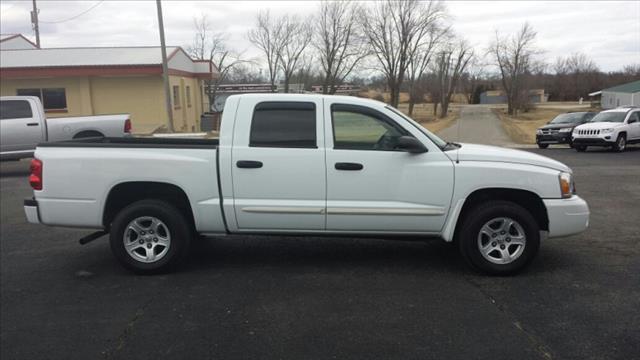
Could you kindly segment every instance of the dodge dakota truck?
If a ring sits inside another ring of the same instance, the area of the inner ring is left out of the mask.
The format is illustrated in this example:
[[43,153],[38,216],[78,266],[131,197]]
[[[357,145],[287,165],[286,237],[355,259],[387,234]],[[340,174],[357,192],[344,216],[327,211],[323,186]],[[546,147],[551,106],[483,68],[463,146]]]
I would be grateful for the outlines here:
[[42,104],[39,98],[35,96],[6,96],[0,98],[0,160],[16,160],[33,156],[37,143],[91,137],[121,137],[130,135],[131,129],[130,118],[128,114],[66,117],[51,119],[46,119]]
[[405,238],[438,238],[457,245],[466,262],[485,273],[503,275],[519,271],[536,256],[541,238],[570,236],[588,228],[589,210],[585,201],[576,195],[572,171],[563,163],[528,152],[496,147],[445,142],[397,110],[381,102],[353,97],[293,94],[248,94],[229,97],[224,108],[219,139],[137,138],[96,138],[39,144],[32,162],[30,180],[35,195],[23,203],[29,223],[97,229],[84,242],[108,233],[113,254],[126,267],[138,273],[166,272],[183,260],[195,235],[214,236],[229,234],[362,236],[392,239]]

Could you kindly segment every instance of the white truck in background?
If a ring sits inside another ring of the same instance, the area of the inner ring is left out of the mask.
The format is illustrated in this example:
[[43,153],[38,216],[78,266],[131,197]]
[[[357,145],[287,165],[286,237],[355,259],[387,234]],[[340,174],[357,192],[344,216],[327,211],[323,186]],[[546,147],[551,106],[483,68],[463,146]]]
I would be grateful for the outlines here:
[[17,160],[28,157],[32,157],[38,143],[58,141],[91,137],[120,137],[129,136],[131,131],[131,123],[129,114],[68,117],[47,119],[39,98],[34,96],[8,96],[0,98],[0,160]]
[[112,252],[125,267],[142,274],[169,270],[183,259],[194,235],[254,234],[352,236],[388,238],[436,238],[456,243],[466,261],[474,267],[490,274],[511,274],[523,268],[536,256],[542,233],[557,238],[586,230],[590,215],[586,202],[576,195],[571,168],[555,160],[528,152],[488,146],[445,142],[390,106],[376,101],[344,96],[286,94],[249,94],[229,96],[224,109],[219,139],[142,138],[94,138],[41,144],[36,150],[29,179],[35,194],[23,203],[28,222],[99,230],[81,240],[82,244],[109,233]]

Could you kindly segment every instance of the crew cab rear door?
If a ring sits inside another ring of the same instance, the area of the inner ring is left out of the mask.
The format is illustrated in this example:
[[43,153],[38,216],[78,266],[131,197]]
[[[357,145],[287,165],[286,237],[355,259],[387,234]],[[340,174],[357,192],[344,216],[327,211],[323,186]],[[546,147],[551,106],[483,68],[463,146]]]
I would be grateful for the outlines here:
[[[409,233],[439,233],[443,227],[450,204],[454,183],[453,165],[449,158],[415,126],[391,112],[359,105],[340,103],[340,99],[325,98],[325,121],[327,184],[327,231],[334,231]],[[412,136],[428,146],[428,152],[414,154],[397,150],[394,144],[400,136]]]
[[38,117],[38,112],[35,107],[35,103],[26,99],[14,98],[8,98],[0,100],[0,138],[1,152],[24,151],[35,149],[36,145],[43,140],[43,127]]
[[325,227],[325,215],[326,187],[324,151],[323,110],[321,97],[316,98],[291,96],[285,101],[261,100],[260,96],[254,97],[248,96],[241,99],[238,108],[233,136],[232,159],[233,200],[236,225],[239,231],[256,231],[260,232],[296,230],[322,231]]

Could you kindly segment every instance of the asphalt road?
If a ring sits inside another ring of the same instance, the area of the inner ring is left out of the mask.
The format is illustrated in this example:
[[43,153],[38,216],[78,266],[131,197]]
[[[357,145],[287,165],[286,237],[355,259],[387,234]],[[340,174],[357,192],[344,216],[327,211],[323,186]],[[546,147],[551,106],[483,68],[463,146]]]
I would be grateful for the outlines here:
[[500,123],[500,119],[492,112],[488,106],[476,105],[469,105],[467,106],[462,106],[459,118],[450,126],[437,133],[440,136],[448,141],[503,146],[513,145],[512,141]]
[[567,163],[575,170],[578,192],[590,203],[592,214],[590,230],[572,237],[544,241],[538,257],[524,273],[514,277],[487,277],[468,271],[453,247],[437,241],[411,242],[356,239],[230,237],[209,239],[199,244],[188,265],[179,272],[161,276],[135,276],[122,269],[112,257],[104,238],[81,247],[76,240],[87,231],[53,228],[25,223],[21,200],[29,195],[26,162],[0,163],[1,222],[0,227],[0,357],[4,359],[196,359],[201,358],[224,359],[376,359],[632,359],[640,352],[640,151],[638,146],[623,154],[600,151],[581,153],[566,149],[533,150]]

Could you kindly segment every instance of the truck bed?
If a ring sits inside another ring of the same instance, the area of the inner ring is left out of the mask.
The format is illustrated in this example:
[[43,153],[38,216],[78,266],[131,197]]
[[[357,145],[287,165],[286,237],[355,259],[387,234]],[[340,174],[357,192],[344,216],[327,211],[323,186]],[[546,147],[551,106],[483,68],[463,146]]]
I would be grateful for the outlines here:
[[40,143],[37,147],[61,147],[106,148],[193,148],[216,149],[219,143],[219,139],[171,138],[139,137],[114,138],[116,137],[95,137],[53,142]]
[[34,155],[42,161],[44,188],[36,193],[42,223],[100,229],[105,226],[103,212],[110,193],[117,187],[127,184],[167,184],[182,190],[189,200],[197,230],[206,233],[217,233],[225,231],[220,203],[217,166],[218,139],[168,138],[136,137],[122,138],[95,137],[39,144]]

